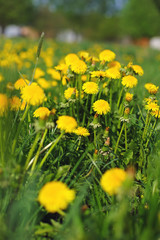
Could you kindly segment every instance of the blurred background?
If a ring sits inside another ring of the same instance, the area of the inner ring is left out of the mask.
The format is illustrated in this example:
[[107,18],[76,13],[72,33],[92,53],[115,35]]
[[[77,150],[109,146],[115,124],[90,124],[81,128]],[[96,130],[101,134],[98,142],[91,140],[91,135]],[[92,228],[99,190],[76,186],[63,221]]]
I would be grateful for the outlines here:
[[49,0],[4,0],[0,0],[0,32],[1,36],[12,37],[20,36],[32,38],[37,38],[43,30],[45,33],[46,37],[66,42],[78,42],[83,40],[102,41],[111,41],[125,43],[133,43],[141,45],[148,45],[151,38],[156,36],[160,36],[160,0],[98,0]]

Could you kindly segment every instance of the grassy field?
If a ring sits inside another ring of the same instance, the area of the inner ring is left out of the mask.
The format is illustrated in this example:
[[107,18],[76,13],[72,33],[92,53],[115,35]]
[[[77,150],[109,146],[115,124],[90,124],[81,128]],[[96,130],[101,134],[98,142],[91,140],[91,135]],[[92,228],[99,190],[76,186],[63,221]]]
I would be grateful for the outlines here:
[[38,42],[22,39],[7,40],[3,38],[0,44],[0,183],[0,239],[24,239],[43,240],[47,239],[76,240],[143,240],[160,240],[160,201],[159,197],[160,189],[160,153],[159,146],[160,142],[159,103],[160,52],[147,48],[107,43],[99,43],[85,42],[73,44],[60,43],[42,38]]

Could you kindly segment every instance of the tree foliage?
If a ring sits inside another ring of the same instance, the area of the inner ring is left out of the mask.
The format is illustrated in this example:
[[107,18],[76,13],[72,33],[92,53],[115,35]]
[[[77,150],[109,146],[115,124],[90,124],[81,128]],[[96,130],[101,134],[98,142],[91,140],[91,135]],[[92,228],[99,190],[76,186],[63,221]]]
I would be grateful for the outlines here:
[[3,28],[8,24],[31,24],[34,16],[34,6],[32,2],[32,0],[4,0],[0,0],[0,24]]
[[142,1],[136,0],[129,0],[124,8],[122,12],[122,29],[124,33],[130,35],[130,36],[135,38],[144,37],[151,37],[160,33],[160,25],[159,27],[160,14],[153,0],[140,0]]

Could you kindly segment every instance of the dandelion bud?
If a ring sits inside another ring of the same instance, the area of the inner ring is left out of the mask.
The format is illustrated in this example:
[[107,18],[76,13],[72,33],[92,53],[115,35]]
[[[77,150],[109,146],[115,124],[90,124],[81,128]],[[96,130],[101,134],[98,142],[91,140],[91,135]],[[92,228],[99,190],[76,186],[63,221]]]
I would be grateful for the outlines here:
[[104,144],[105,146],[109,146],[110,144],[110,137],[107,137],[107,139]]
[[130,108],[127,107],[124,112],[124,113],[128,115],[130,112]]

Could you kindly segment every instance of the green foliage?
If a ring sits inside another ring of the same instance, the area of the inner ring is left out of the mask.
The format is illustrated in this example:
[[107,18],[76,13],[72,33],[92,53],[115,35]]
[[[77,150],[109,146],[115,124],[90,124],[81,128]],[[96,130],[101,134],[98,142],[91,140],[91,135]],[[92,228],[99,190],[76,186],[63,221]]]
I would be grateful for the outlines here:
[[159,22],[160,17],[160,13],[156,7],[156,6],[153,0],[140,0],[142,1],[136,0],[130,0],[126,5],[123,10],[121,14],[122,14],[121,26],[123,33],[130,36],[134,38],[147,37],[151,37],[160,33]]
[[13,0],[15,1],[9,0],[5,0],[7,1],[0,0],[0,23],[3,28],[8,24],[31,24],[33,20],[34,14],[34,10],[35,12],[34,6],[32,2],[32,0],[24,0],[22,5],[22,1],[20,0]]

